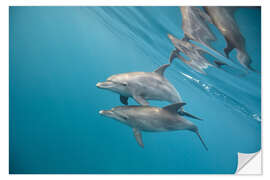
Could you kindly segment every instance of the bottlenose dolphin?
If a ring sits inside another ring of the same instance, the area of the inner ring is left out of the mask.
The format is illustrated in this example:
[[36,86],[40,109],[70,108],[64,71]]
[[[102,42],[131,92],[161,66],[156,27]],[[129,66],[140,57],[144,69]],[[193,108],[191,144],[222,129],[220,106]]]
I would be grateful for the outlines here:
[[197,7],[191,6],[184,6],[180,7],[182,18],[182,29],[184,33],[185,37],[184,38],[185,40],[190,39],[198,42],[208,47],[211,41],[215,41],[216,39],[215,35],[212,33],[207,24],[208,21],[208,23],[212,23],[211,19],[204,11]]
[[138,144],[142,147],[145,147],[142,140],[142,136],[140,131],[157,132],[171,131],[180,130],[188,130],[193,132],[197,134],[206,150],[208,149],[201,137],[199,133],[198,129],[196,125],[180,116],[179,117],[178,110],[186,103],[177,103],[173,104],[163,107],[163,108],[147,106],[120,106],[113,108],[110,110],[102,110],[98,112],[105,116],[110,117],[119,121],[131,127],[133,130],[134,135]]
[[221,7],[207,6],[203,8],[211,18],[213,22],[222,34],[227,42],[227,46],[224,50],[224,51],[228,59],[229,57],[229,53],[235,48],[236,48],[237,54],[237,59],[240,63],[242,65],[247,68],[252,69],[250,66],[251,61],[250,58],[245,49],[245,39],[241,33],[235,20],[233,14],[233,10],[234,12],[235,8],[225,7]]
[[223,55],[213,48],[211,47],[210,43],[217,40],[214,34],[210,29],[208,25],[208,23],[213,24],[212,20],[211,19],[206,12],[201,9],[197,7],[191,6],[181,6],[180,9],[182,17],[182,29],[184,33],[184,37],[182,40],[188,41],[192,40],[201,44],[205,47],[209,49],[217,54],[222,57],[224,57]]
[[[100,82],[95,85],[99,88],[106,89],[120,94],[120,100],[123,104],[128,105],[128,98],[131,97],[138,103],[142,105],[149,105],[148,100],[156,100],[165,101],[173,103],[182,102],[182,98],[176,89],[164,76],[164,72],[166,68],[170,66],[170,64],[165,64],[160,67],[153,72],[132,72],[120,74],[113,75],[108,78],[105,82]],[[200,119],[182,110],[178,113],[197,119]]]
[[[172,52],[169,60],[170,64],[176,56],[177,57],[186,64],[196,71],[200,73],[206,74],[205,73],[204,69],[206,69],[210,66],[220,67],[221,63],[223,65],[225,65],[225,63],[217,61],[218,60],[214,61],[215,64],[210,63],[204,56],[205,53],[210,54],[208,55],[214,56],[202,48],[194,44],[189,41],[177,39],[177,38],[170,34],[167,35],[175,47],[176,49],[173,51]],[[182,56],[177,53],[181,52],[186,55],[189,59],[190,60],[187,60]]]

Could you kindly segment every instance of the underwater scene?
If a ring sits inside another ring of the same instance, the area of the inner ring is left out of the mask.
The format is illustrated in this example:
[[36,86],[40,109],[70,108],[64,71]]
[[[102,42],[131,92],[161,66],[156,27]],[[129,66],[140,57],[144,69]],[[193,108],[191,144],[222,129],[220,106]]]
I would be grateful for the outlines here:
[[9,173],[14,174],[233,174],[237,171],[238,153],[255,153],[261,150],[261,7],[148,7],[112,7],[44,7],[10,6],[9,12]]

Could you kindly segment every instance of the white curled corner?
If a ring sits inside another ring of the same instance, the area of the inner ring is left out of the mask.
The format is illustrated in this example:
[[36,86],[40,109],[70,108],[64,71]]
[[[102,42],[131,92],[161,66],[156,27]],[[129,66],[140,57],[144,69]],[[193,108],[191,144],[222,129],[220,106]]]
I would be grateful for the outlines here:
[[255,175],[255,174],[259,175],[262,174],[261,156],[261,150],[255,153],[248,153],[250,154],[242,153],[238,153],[238,164],[237,169],[235,173],[236,174],[251,174]]

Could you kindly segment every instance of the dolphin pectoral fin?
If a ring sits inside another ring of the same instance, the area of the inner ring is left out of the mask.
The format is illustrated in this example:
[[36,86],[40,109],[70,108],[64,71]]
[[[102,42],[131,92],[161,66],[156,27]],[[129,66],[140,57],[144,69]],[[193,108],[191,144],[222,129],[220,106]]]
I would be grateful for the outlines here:
[[133,97],[138,104],[139,102],[139,104],[144,106],[148,106],[149,104],[142,96],[134,95],[133,96]]
[[199,120],[204,120],[202,119],[197,117],[191,114],[184,111],[180,111],[177,113],[181,116],[186,116]]
[[128,105],[128,97],[127,97],[120,95],[120,100],[124,105]]
[[203,145],[206,150],[208,151],[208,148],[200,135],[198,131],[195,131],[195,132],[199,138]]
[[154,71],[156,73],[162,76],[163,76],[164,72],[166,69],[166,68],[170,66],[170,64],[165,64],[159,67],[159,68]]
[[230,59],[229,55],[230,53],[233,49],[233,47],[231,46],[227,46],[224,50],[224,52],[226,56],[226,58]]
[[224,50],[224,52],[227,58],[230,59],[229,56],[230,52],[234,49],[234,47],[226,37],[225,38],[227,45],[227,46]]
[[138,144],[143,148],[144,148],[144,145],[142,140],[142,136],[140,130],[136,128],[133,128],[133,133],[135,137]]

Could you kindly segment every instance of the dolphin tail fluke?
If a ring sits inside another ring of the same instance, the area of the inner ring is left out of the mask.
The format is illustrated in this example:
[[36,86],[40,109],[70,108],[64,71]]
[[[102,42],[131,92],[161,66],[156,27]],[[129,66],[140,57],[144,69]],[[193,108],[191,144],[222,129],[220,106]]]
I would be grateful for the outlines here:
[[198,131],[195,131],[195,132],[199,138],[203,145],[206,150],[208,151],[208,148],[200,135]]
[[227,44],[227,46],[224,50],[224,52],[227,58],[230,59],[229,56],[230,52],[234,49],[234,46],[233,46],[228,38],[224,36]]
[[179,115],[183,116],[187,116],[198,120],[204,120],[202,119],[197,117],[187,112],[183,111],[179,111],[179,113],[178,111]]

